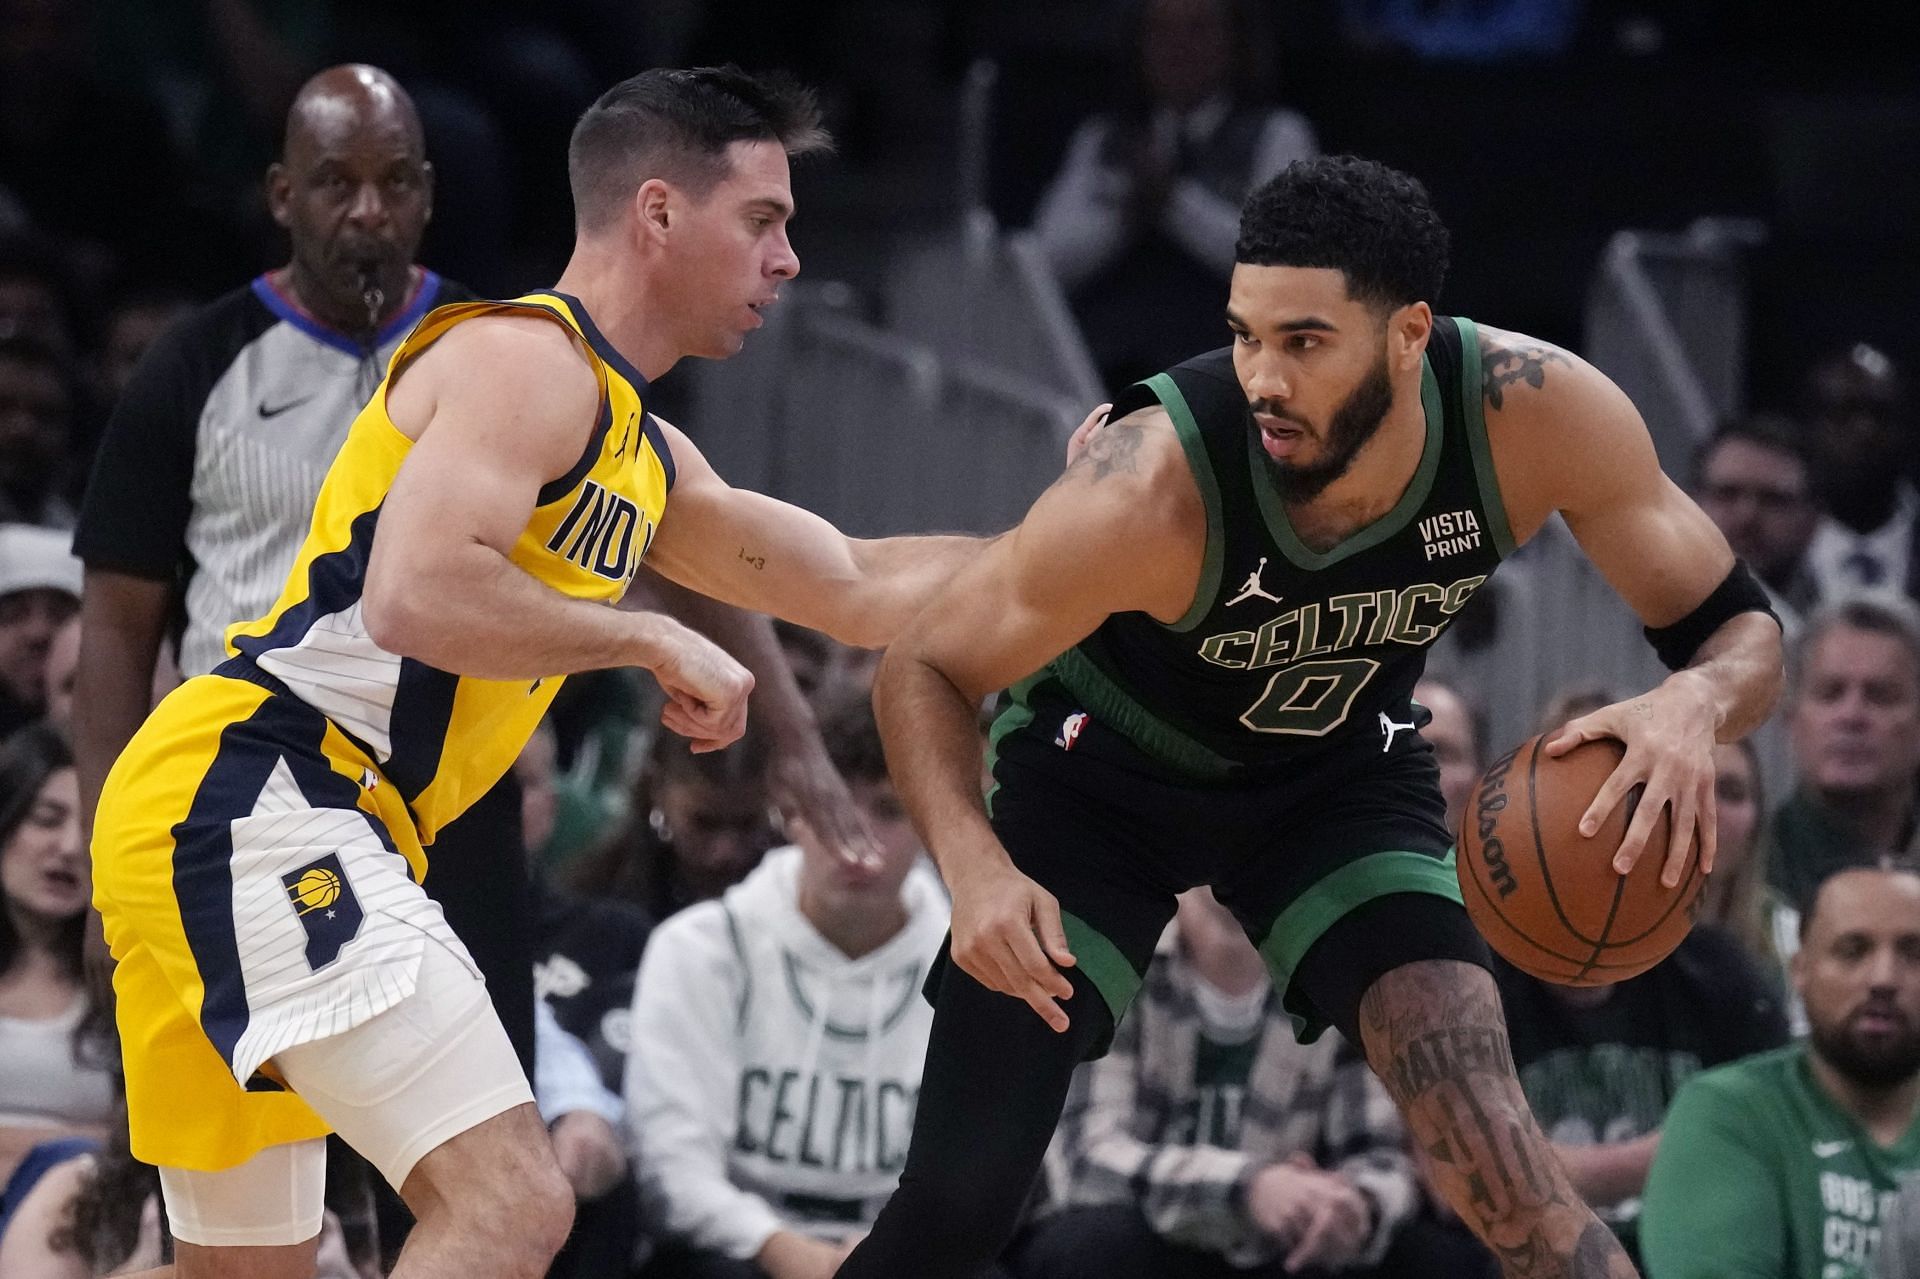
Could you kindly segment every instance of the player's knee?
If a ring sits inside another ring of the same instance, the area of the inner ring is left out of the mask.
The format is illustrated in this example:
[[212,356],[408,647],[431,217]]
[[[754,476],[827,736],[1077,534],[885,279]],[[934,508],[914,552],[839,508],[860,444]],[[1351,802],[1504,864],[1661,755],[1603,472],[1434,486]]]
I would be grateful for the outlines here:
[[551,1259],[565,1243],[572,1226],[574,1210],[573,1190],[547,1147],[532,1141],[513,1144],[498,1142],[466,1151],[435,1152],[472,1158],[440,1158],[421,1168],[427,1186],[409,1178],[407,1199],[424,1221],[430,1219],[468,1239],[479,1240],[515,1274],[542,1275]]
[[481,1192],[457,1202],[453,1209],[458,1228],[470,1238],[486,1239],[494,1256],[522,1259],[525,1274],[544,1275],[547,1264],[565,1244],[574,1220],[574,1200],[571,1188],[557,1167],[513,1170],[513,1175],[491,1178]]
[[526,1216],[523,1225],[530,1243],[545,1262],[549,1260],[565,1246],[573,1225],[575,1216],[575,1200],[572,1188],[558,1167],[553,1166],[549,1175],[539,1178],[536,1183],[525,1188],[522,1210]]
[[1025,1199],[1024,1191],[1009,1193],[1004,1184],[1007,1179],[986,1177],[912,1181],[904,1178],[895,1196],[910,1224],[910,1233],[925,1246],[925,1256],[941,1258],[942,1274],[972,1276],[991,1264],[1005,1247],[1016,1227]]

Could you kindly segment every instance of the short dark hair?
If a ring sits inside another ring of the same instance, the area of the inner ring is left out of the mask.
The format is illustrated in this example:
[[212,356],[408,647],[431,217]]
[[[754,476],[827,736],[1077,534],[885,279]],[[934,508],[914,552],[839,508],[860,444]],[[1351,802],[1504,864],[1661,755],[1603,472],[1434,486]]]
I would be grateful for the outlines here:
[[1389,310],[1418,301],[1437,302],[1448,268],[1450,237],[1421,182],[1411,176],[1374,161],[1343,155],[1297,161],[1256,189],[1243,206],[1235,259],[1248,265],[1330,268],[1344,272],[1350,297]]
[[1723,443],[1734,440],[1744,441],[1789,457],[1807,471],[1811,469],[1811,459],[1803,428],[1794,419],[1777,412],[1762,411],[1722,421],[1699,447],[1694,456],[1695,488],[1704,483],[1706,463]]
[[728,175],[727,147],[742,140],[778,141],[790,156],[831,149],[815,93],[784,72],[752,75],[731,64],[721,67],[647,70],[612,87],[587,109],[574,128],[569,147],[569,176],[578,227],[591,230],[604,226],[643,181],[658,176],[703,197]]
[[1857,853],[1853,859],[1833,868],[1820,878],[1811,890],[1801,909],[1797,933],[1804,942],[1829,884],[1840,875],[1855,871],[1869,871],[1888,874],[1898,874],[1920,879],[1920,865],[1910,855],[1903,853]]

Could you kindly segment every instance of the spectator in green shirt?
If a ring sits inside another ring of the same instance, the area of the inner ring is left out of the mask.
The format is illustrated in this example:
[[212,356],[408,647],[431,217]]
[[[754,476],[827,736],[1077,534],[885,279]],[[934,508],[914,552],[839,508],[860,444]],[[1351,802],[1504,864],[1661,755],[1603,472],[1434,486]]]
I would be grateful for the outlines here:
[[1802,923],[1802,945],[1791,967],[1811,1025],[1809,1040],[1698,1075],[1681,1090],[1668,1115],[1644,1197],[1640,1241],[1649,1279],[1866,1279],[1901,1178],[1920,1169],[1920,868],[1887,859],[1875,865],[1840,870],[1820,886]]

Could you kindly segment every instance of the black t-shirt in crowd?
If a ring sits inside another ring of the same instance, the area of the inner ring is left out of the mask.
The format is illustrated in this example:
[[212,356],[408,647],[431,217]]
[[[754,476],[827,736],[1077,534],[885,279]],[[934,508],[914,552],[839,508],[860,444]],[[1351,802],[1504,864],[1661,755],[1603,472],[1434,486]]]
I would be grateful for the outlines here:
[[534,982],[537,996],[546,999],[560,1025],[587,1045],[606,1087],[617,1093],[622,1091],[635,977],[653,922],[643,910],[629,903],[585,897],[551,885],[536,875],[533,881],[535,904]]
[[[1575,1146],[1626,1141],[1656,1131],[1681,1084],[1701,1070],[1782,1045],[1789,1039],[1780,991],[1755,960],[1728,933],[1706,924],[1696,927],[1674,954],[1647,973],[1616,985],[1605,1002],[1586,1008],[1564,1001],[1551,987],[1496,960],[1496,973],[1506,1013],[1516,1066],[1527,1098],[1544,1131],[1556,1142]],[[1600,1212],[1616,1227],[1628,1226],[1638,1214],[1638,1197]]]

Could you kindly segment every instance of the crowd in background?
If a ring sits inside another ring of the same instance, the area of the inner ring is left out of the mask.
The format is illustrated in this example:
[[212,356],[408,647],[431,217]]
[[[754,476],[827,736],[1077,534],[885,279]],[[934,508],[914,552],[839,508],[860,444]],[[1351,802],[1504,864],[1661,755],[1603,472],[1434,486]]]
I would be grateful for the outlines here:
[[[875,191],[920,181],[960,64],[983,50],[1017,58],[1032,45],[958,4],[909,5],[926,79],[900,121],[890,99],[915,68],[865,66],[844,37],[872,6],[696,0],[665,4],[418,5],[407,12],[351,0],[195,0],[167,16],[132,0],[0,1],[0,1279],[139,1270],[169,1255],[155,1174],[128,1152],[110,1015],[80,962],[90,887],[72,726],[113,696],[145,702],[206,665],[220,630],[276,591],[330,450],[324,401],[271,426],[306,391],[357,404],[392,346],[431,301],[530,288],[554,276],[570,236],[562,138],[597,89],[645,64],[717,58],[788,65],[821,83],[843,139],[842,157],[800,186],[843,217],[818,231],[828,264],[853,263]],[[1657,1278],[1781,1275],[1904,1273],[1900,1181],[1920,1169],[1920,880],[1882,860],[1920,855],[1920,429],[1902,351],[1868,322],[1757,376],[1765,408],[1724,423],[1678,476],[1767,586],[1788,637],[1790,777],[1769,790],[1751,747],[1719,748],[1719,860],[1689,940],[1654,972],[1613,987],[1574,991],[1500,969],[1519,1077],[1576,1185]],[[487,820],[515,824],[529,892],[512,891],[533,993],[535,1091],[583,1210],[555,1274],[826,1278],[872,1219],[903,1162],[931,1012],[919,992],[945,932],[947,900],[890,787],[868,698],[874,656],[789,627],[779,635],[826,746],[884,849],[880,865],[852,877],[805,824],[781,820],[769,781],[780,747],[763,732],[699,757],[654,728],[654,690],[628,671],[571,680]],[[1425,1188],[1425,1161],[1351,1044],[1298,1045],[1257,954],[1209,894],[1189,894],[1109,1055],[1083,1068],[1005,1273],[1023,1278],[1360,1272],[1384,1276],[1491,1273],[1479,1246]],[[1353,66],[1499,69],[1703,58],[1713,31],[1760,59],[1767,7],[1524,0],[1480,6],[1148,0],[1059,6],[1105,66],[1031,182],[1025,209],[1107,377],[1130,380],[1215,344],[1239,200],[1264,177],[1355,132],[1299,62],[1309,50]],[[381,197],[328,212],[330,174],[302,166],[339,143],[291,106],[311,73],[349,56],[391,71],[406,107]],[[320,1273],[377,1276],[406,1228],[375,1176],[336,1149]],[[1821,1256],[1733,1192],[1801,1175],[1740,1125],[1798,1134],[1809,1121],[1813,1154],[1844,1140],[1865,1163],[1822,1175]],[[1417,693],[1452,818],[1497,743],[1478,726],[1503,689],[1426,683]],[[135,655],[133,691],[77,678],[111,643]],[[1541,728],[1638,690],[1579,688],[1536,712]],[[326,262],[363,234],[365,270],[329,296]],[[298,455],[233,442],[312,420]],[[1524,156],[1481,179],[1494,192],[1525,180]]]

